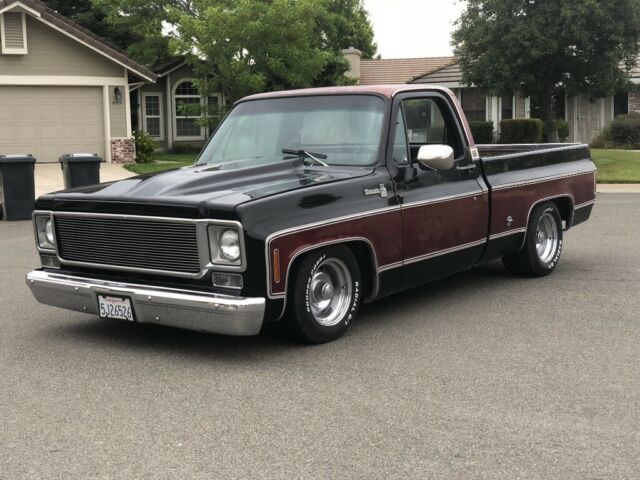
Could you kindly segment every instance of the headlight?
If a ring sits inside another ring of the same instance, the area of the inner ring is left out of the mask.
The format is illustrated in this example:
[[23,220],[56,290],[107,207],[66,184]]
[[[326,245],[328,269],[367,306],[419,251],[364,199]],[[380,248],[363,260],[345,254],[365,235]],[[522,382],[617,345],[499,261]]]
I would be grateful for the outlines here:
[[226,225],[209,225],[208,231],[211,259],[212,264],[218,267],[233,267],[234,271],[238,267],[242,267],[243,247],[242,234],[239,228]]
[[53,245],[55,244],[55,240],[53,230],[53,224],[51,219],[49,219],[45,224],[45,235],[46,239],[49,243],[49,244]]
[[34,218],[34,225],[36,232],[36,236],[38,248],[42,250],[55,250],[55,237],[53,227],[53,223],[50,215],[46,215],[36,215]]
[[237,231],[229,229],[223,232],[220,238],[219,244],[220,246],[220,251],[222,258],[231,261],[236,261],[240,259],[240,249],[239,236]]

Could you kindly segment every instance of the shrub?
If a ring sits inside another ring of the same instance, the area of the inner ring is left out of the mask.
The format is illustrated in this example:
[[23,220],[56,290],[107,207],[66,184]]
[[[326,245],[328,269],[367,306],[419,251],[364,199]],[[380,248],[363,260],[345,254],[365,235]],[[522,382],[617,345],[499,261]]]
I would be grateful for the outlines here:
[[615,148],[611,139],[611,132],[609,128],[603,128],[600,132],[592,141],[589,146],[594,149],[606,149]]
[[542,141],[547,142],[554,141],[557,130],[557,121],[553,119],[551,120],[543,121],[543,132]]
[[511,119],[509,120],[503,120],[500,122],[501,132],[500,143],[506,144],[529,143],[541,143],[543,135],[543,122],[538,119]]
[[134,134],[136,150],[136,163],[153,163],[153,158],[152,156],[157,147],[156,143],[153,139],[147,132],[136,130]]
[[562,119],[560,119],[556,121],[557,133],[559,139],[562,143],[566,142],[570,135],[570,130],[569,123]]
[[469,124],[470,129],[476,143],[479,144],[491,144],[494,140],[493,135],[494,129],[493,122],[487,121],[470,121]]
[[635,149],[640,147],[640,114],[634,113],[626,115],[620,115],[613,120],[609,127],[611,141],[617,148],[626,148]]

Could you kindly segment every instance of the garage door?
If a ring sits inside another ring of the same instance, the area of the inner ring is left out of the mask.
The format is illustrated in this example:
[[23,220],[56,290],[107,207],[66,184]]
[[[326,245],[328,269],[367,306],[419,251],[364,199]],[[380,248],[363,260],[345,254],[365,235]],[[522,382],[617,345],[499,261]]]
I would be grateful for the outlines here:
[[104,124],[102,100],[102,89],[98,87],[26,87],[0,86],[0,154],[31,153],[41,162],[55,162],[63,153],[97,153],[104,158]]

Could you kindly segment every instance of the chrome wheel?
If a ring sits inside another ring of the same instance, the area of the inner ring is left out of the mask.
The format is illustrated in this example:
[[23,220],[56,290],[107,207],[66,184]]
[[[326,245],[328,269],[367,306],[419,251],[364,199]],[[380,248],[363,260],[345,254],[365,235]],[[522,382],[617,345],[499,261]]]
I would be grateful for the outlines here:
[[314,318],[320,325],[328,327],[337,325],[349,310],[353,295],[352,278],[348,267],[341,259],[331,258],[323,261],[317,268],[311,279],[308,296],[309,307]]
[[538,221],[535,238],[537,254],[541,262],[547,264],[553,260],[557,250],[559,241],[558,229],[556,221],[552,214],[548,212],[542,215]]

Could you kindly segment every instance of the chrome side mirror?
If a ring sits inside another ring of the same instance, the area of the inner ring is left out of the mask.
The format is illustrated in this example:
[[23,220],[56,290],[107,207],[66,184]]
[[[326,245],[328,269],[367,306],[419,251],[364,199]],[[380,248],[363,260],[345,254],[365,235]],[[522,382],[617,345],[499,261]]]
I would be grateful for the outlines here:
[[453,148],[447,145],[425,145],[420,147],[417,158],[418,162],[425,168],[438,171],[444,171],[452,169],[454,166],[455,154]]

